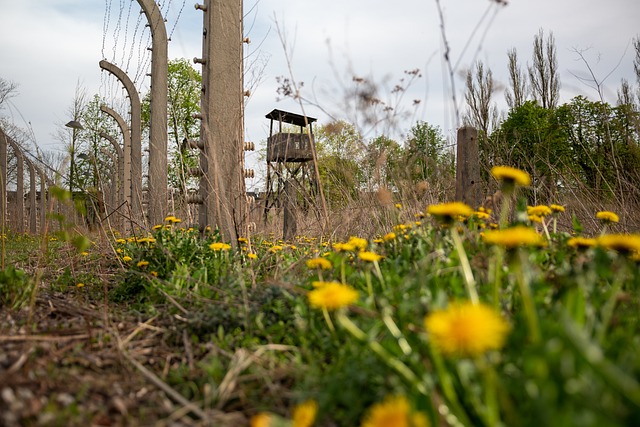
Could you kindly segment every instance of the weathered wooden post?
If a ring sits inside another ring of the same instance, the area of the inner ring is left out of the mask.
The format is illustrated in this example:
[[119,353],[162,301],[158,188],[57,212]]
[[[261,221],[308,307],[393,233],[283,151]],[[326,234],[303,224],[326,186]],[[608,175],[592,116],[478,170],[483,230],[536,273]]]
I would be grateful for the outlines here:
[[284,202],[283,225],[283,239],[286,241],[293,241],[297,231],[296,216],[295,217],[296,205],[296,190],[292,180],[288,179],[284,185]]
[[121,81],[129,96],[131,104],[131,119],[130,130],[131,146],[130,155],[131,165],[130,169],[131,177],[130,191],[131,197],[131,208],[134,215],[133,221],[145,218],[142,206],[142,160],[141,137],[141,104],[139,95],[133,83],[127,75],[118,67],[102,59],[99,64],[102,69],[108,71]]
[[457,130],[457,156],[456,179],[456,200],[461,201],[474,208],[478,207],[482,201],[478,144],[478,134],[476,129],[470,126],[465,126]]
[[243,131],[244,90],[243,85],[243,42],[248,41],[243,38],[242,22],[243,18],[242,0],[205,0],[204,6],[197,4],[196,8],[203,11],[203,58],[195,58],[194,62],[203,64],[202,79],[201,116],[201,128],[200,141],[192,144],[201,149],[200,164],[200,196],[198,202],[202,203],[200,209],[199,220],[202,227],[208,225],[219,228],[224,239],[235,245],[239,236],[246,234],[246,222],[247,210],[243,163],[244,136]]
[[168,42],[165,24],[159,7],[154,0],[137,0],[147,18],[151,30],[152,40],[152,49],[150,114],[149,159],[148,198],[148,219],[151,224],[161,224],[165,216],[168,198],[167,157],[167,111],[168,89]]

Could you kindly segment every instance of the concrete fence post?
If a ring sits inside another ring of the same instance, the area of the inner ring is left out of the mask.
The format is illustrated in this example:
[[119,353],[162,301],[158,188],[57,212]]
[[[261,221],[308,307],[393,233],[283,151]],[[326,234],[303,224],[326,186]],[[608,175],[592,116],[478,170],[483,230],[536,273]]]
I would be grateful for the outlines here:
[[131,122],[130,126],[131,146],[131,151],[130,155],[131,163],[131,183],[130,187],[131,201],[131,208],[134,216],[133,221],[144,220],[144,214],[142,204],[142,159],[141,136],[141,104],[139,95],[133,83],[127,75],[121,69],[105,60],[101,60],[99,64],[102,69],[109,72],[119,79],[127,91],[131,104]]
[[151,30],[152,40],[151,78],[149,157],[148,197],[148,222],[153,225],[162,223],[167,212],[168,189],[167,166],[167,115],[168,93],[168,42],[165,24],[159,7],[154,0],[137,0],[147,18]]
[[7,226],[7,182],[8,178],[7,167],[7,150],[8,142],[7,137],[3,130],[0,127],[0,222],[0,233],[5,233]]
[[37,234],[37,197],[36,174],[36,169],[31,161],[27,160],[27,164],[29,171],[29,233],[33,234]]
[[203,4],[195,7],[203,11],[203,56],[193,61],[202,64],[201,131],[199,147],[201,151],[200,162],[200,225],[218,227],[223,237],[233,245],[237,245],[237,237],[246,233],[246,214],[247,210],[243,163],[244,146],[243,117],[245,92],[243,86],[243,15],[242,0],[206,0]]
[[476,129],[470,126],[466,126],[459,129],[457,133],[457,156],[456,179],[456,200],[461,201],[474,208],[478,207],[482,200],[478,144],[478,133]]

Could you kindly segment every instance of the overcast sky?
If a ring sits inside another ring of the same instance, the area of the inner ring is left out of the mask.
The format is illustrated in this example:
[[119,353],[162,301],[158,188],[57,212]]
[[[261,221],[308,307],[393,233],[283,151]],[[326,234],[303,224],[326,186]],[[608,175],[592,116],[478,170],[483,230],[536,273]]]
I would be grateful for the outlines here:
[[[292,77],[303,84],[302,94],[305,99],[315,99],[322,109],[304,104],[305,114],[317,117],[322,125],[330,119],[327,113],[338,118],[355,119],[343,97],[354,88],[353,76],[369,79],[377,84],[379,98],[408,116],[393,130],[398,135],[407,130],[415,120],[423,120],[441,127],[447,136],[453,134],[457,125],[452,113],[451,92],[444,66],[441,30],[435,0],[260,0],[245,0],[245,33],[253,41],[246,49],[247,85],[257,72],[261,77],[246,107],[246,140],[263,141],[268,135],[268,121],[263,116],[274,108],[300,112],[303,108],[293,100],[278,100],[276,76]],[[70,119],[68,112],[78,82],[89,95],[97,93],[114,103],[121,102],[123,92],[114,77],[101,72],[97,62],[104,58],[126,70],[142,93],[148,89],[149,30],[144,28],[144,18],[135,0],[0,0],[0,77],[19,84],[19,94],[2,113],[24,128],[30,122],[38,144],[47,150],[59,147],[51,136]],[[632,39],[640,34],[640,0],[511,0],[505,8],[487,0],[441,0],[452,61],[460,75],[455,80],[456,96],[461,100],[464,83],[461,75],[478,59],[491,69],[498,84],[506,85],[506,51],[515,47],[523,64],[530,62],[533,37],[541,29],[555,36],[561,80],[561,104],[580,94],[597,100],[597,92],[574,76],[588,76],[585,64],[579,60],[575,50],[582,51],[597,78],[604,81],[606,101],[614,104],[621,77],[634,83]],[[161,7],[167,20],[167,31],[173,35],[168,49],[171,58],[201,56],[202,14],[193,7],[194,0],[162,0]],[[409,80],[403,71],[420,69],[420,77],[413,80],[405,94],[393,93],[392,89],[403,77],[405,85]],[[363,126],[362,130],[370,137],[385,129]],[[494,97],[503,106],[504,95],[501,88]],[[279,36],[284,35],[287,41],[285,50]]]

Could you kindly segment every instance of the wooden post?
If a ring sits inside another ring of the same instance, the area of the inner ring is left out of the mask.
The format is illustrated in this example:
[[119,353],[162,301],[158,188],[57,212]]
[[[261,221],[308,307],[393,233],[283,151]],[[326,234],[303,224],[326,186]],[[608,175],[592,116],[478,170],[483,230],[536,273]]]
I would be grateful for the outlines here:
[[480,175],[478,143],[478,134],[476,129],[470,126],[466,126],[459,129],[457,135],[457,156],[456,179],[456,200],[464,202],[473,208],[477,208],[480,204],[482,199],[480,180]]
[[283,239],[286,241],[290,241],[294,239],[297,231],[297,227],[295,214],[296,204],[296,194],[295,187],[291,181],[292,180],[287,180],[284,185],[284,204],[283,227]]
[[43,235],[47,229],[46,224],[47,197],[46,190],[47,192],[46,183],[46,176],[43,169],[39,167],[38,172],[40,183],[40,231]]

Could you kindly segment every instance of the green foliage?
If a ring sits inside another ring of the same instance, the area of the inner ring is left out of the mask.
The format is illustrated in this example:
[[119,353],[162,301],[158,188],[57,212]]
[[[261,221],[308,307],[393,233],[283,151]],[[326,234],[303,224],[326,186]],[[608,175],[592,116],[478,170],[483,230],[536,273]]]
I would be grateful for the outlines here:
[[405,143],[404,156],[404,166],[408,166],[409,172],[408,181],[427,181],[432,182],[441,179],[450,179],[454,177],[454,156],[453,151],[447,148],[448,144],[439,127],[431,125],[425,122],[418,122],[411,129]]
[[33,291],[36,283],[28,277],[24,271],[17,269],[13,266],[9,266],[5,269],[0,271],[0,307],[5,307],[13,309],[18,309],[25,305],[29,300]]

